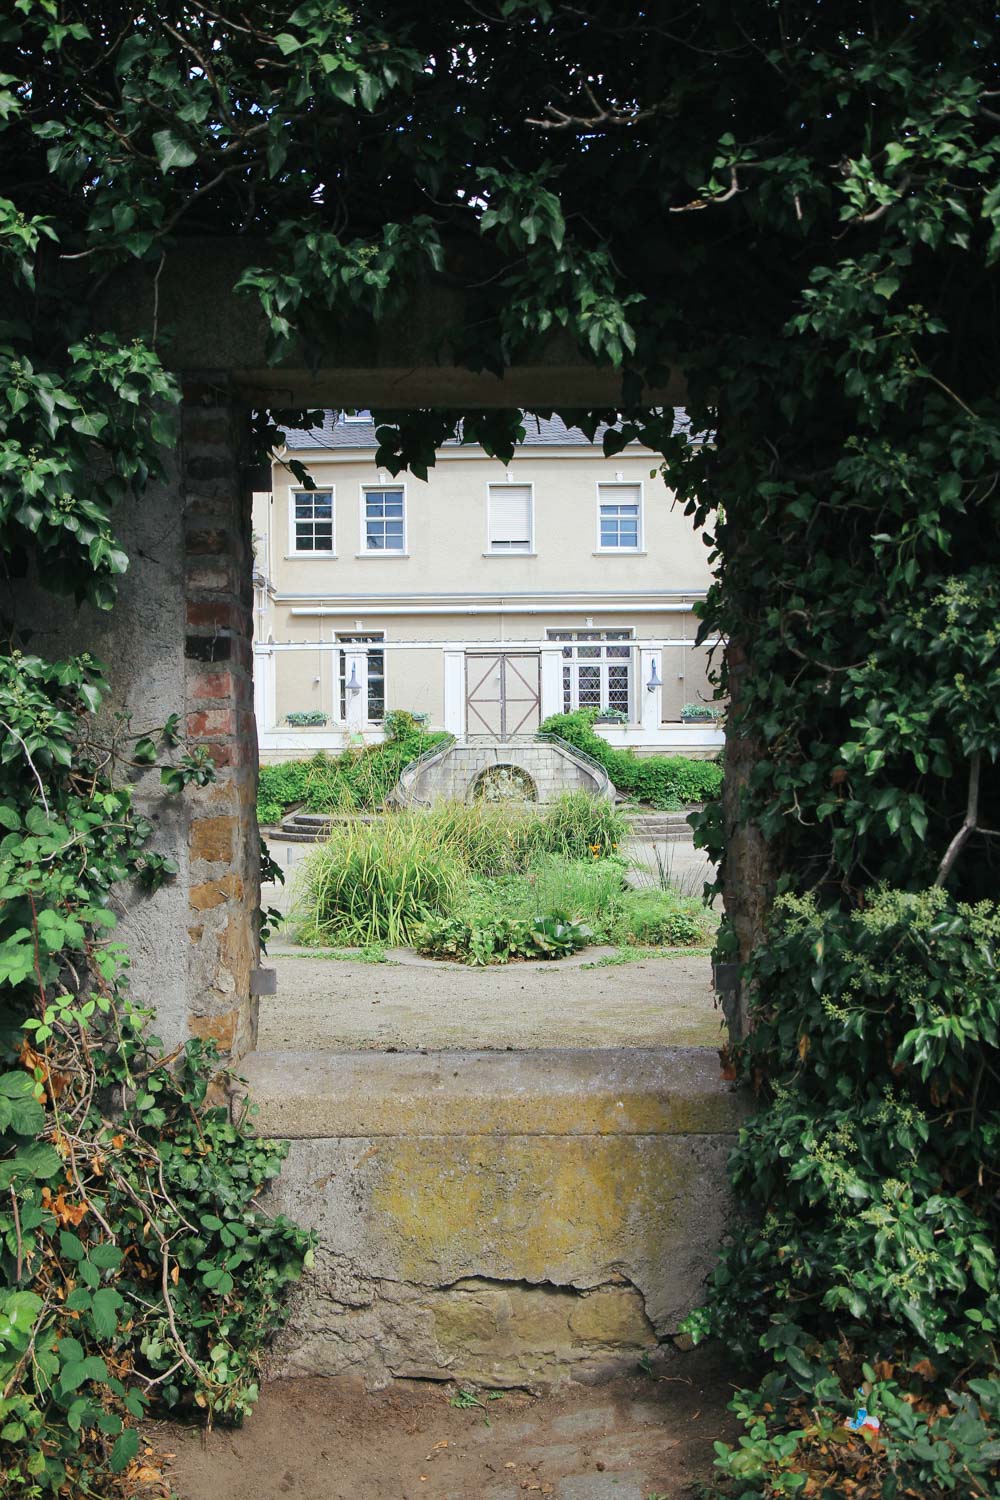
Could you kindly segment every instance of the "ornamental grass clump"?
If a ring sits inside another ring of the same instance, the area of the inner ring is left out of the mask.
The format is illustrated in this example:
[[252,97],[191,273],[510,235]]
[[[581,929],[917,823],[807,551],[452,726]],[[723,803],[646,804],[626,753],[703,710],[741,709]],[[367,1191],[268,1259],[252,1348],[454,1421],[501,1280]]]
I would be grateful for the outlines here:
[[299,937],[307,943],[362,947],[381,943],[392,947],[410,943],[416,926],[426,912],[448,909],[469,876],[459,851],[440,841],[419,814],[405,814],[369,823],[348,823],[334,826],[327,841],[317,849],[305,864],[300,904],[303,914]]

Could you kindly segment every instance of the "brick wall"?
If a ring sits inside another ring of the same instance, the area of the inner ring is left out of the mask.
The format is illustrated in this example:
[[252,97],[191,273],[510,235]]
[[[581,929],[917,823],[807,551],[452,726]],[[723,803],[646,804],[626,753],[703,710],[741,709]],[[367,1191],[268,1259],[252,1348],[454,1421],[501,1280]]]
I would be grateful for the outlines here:
[[190,1033],[217,1041],[223,1052],[238,1058],[255,1046],[258,1002],[251,994],[251,977],[260,962],[256,912],[259,904],[259,839],[255,812],[257,756],[252,673],[252,555],[249,487],[242,486],[240,473],[241,435],[240,414],[222,385],[207,381],[185,385],[182,424],[182,477],[184,496],[185,633],[185,714],[188,741],[205,746],[218,769],[214,784],[185,793],[190,808],[187,952]]

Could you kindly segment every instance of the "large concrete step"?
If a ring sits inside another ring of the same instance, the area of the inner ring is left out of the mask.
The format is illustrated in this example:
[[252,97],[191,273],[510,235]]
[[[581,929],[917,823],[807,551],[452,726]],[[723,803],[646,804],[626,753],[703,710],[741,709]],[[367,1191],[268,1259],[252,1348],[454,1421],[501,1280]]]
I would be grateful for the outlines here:
[[621,1370],[673,1332],[698,1299],[730,1212],[724,1162],[745,1112],[744,1100],[722,1081],[715,1050],[692,1048],[487,1052],[314,1054],[291,1052],[255,1053],[239,1065],[259,1112],[251,1122],[258,1134],[291,1139],[290,1155],[265,1204],[319,1231],[317,1263],[296,1294],[291,1322],[275,1348],[275,1369],[298,1374],[360,1373],[373,1386],[397,1377],[456,1378],[498,1386],[533,1385]]

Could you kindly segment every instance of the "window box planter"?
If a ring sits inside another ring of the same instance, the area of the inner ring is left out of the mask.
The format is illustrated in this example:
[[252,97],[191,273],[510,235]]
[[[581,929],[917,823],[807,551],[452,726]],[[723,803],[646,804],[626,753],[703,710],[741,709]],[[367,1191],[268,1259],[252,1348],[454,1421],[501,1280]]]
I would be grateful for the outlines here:
[[593,722],[597,725],[625,726],[629,723],[627,714],[620,710],[605,710],[596,715]]
[[712,705],[686,704],[681,708],[680,719],[682,723],[720,723],[724,716],[724,709]]
[[289,726],[297,728],[308,727],[322,727],[328,724],[328,716],[325,712],[318,711],[297,711],[286,714],[285,721]]

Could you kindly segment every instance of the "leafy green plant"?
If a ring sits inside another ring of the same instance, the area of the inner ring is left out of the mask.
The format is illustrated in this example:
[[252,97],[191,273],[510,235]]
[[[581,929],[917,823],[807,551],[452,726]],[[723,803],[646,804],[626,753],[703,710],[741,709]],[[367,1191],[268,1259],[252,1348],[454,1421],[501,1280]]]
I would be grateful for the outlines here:
[[637,756],[634,751],[615,748],[594,732],[595,709],[582,709],[566,714],[553,715],[542,723],[540,733],[554,735],[581,750],[605,768],[618,792],[660,809],[669,810],[717,798],[721,790],[722,768],[715,760],[695,760],[680,756]]
[[536,919],[532,927],[532,942],[541,955],[548,958],[557,958],[569,955],[586,946],[593,938],[593,930],[583,922],[562,912],[558,912]]
[[487,1389],[481,1393],[469,1388],[463,1387],[452,1397],[449,1404],[459,1410],[481,1409],[484,1414],[484,1422],[486,1426],[490,1425],[488,1413],[488,1407],[490,1403],[503,1399],[505,1392],[495,1389]]
[[[834,1094],[845,1043],[831,1016],[816,1030],[813,973],[797,958],[780,993],[759,969],[771,892],[818,893],[822,940],[847,930],[884,881],[910,895],[937,881],[970,906],[995,892],[998,751],[995,608],[1000,449],[994,285],[1000,243],[995,14],[975,4],[955,18],[934,0],[877,8],[788,4],[741,8],[706,0],[668,30],[656,10],[505,0],[488,24],[468,6],[339,10],[308,0],[279,23],[261,6],[138,13],[109,34],[105,7],[79,0],[69,18],[50,3],[7,7],[0,120],[11,170],[0,209],[4,320],[0,335],[0,540],[11,571],[105,609],[127,564],[110,520],[160,470],[176,388],[155,355],[160,304],[188,225],[230,257],[234,226],[266,250],[239,283],[268,321],[274,358],[301,344],[318,367],[342,328],[404,314],[438,275],[467,286],[448,337],[457,361],[498,375],[537,352],[551,331],[611,373],[625,411],[567,412],[613,456],[637,437],[662,454],[671,491],[710,540],[719,570],[700,629],[728,642],[719,682],[730,700],[725,823],[718,799],[698,819],[698,838],[723,861],[728,917],[718,950],[763,987],[768,1050],[747,1051],[743,1078],[759,1086],[762,1121],[740,1139],[734,1171],[763,1218],[728,1261],[718,1305],[752,1309],[752,1354],[785,1373],[797,1357],[829,1370],[827,1328],[838,1317],[848,1364],[898,1338],[904,1401],[926,1378],[944,1412],[963,1416],[997,1366],[991,1315],[933,1263],[918,1265],[916,1307],[926,1309],[933,1277],[956,1326],[926,1325],[950,1346],[937,1378],[922,1373],[921,1336],[897,1294],[885,1302],[847,1277],[868,1272],[872,1225],[837,1190],[842,1180],[875,1186],[875,1166],[902,1166],[902,1245],[923,1247],[930,1211],[918,1168],[919,1213],[910,1201],[894,1113],[874,1114],[851,1069]],[[977,1239],[995,1177],[996,1063],[955,1045],[984,1026],[982,975],[973,972],[974,1014],[958,993],[908,1027],[941,1069],[925,1120],[949,1253],[961,1277],[974,1281],[960,1223]],[[508,461],[524,421],[520,410],[376,412],[377,464],[425,476],[439,442],[460,434]],[[41,707],[16,728],[28,750],[12,800],[23,831],[30,801],[49,817],[48,761],[80,769],[79,794],[95,768]],[[913,1083],[891,1008],[879,991],[872,1006],[893,1032],[887,1047],[846,1006],[878,1105]],[[684,375],[692,427],[719,440],[695,444],[673,431],[673,413],[638,407],[640,390],[663,386],[668,363]],[[102,331],[117,271],[158,266],[123,340]],[[788,1459],[777,1483],[792,1494],[807,1484],[778,1411],[763,1414]],[[70,836],[114,887],[115,854],[72,816]],[[658,772],[633,793],[669,806],[693,790]],[[813,1257],[862,1303],[826,1308]],[[803,1129],[837,1159],[822,1173],[813,1158],[796,1178]],[[889,1233],[876,1245],[875,1272],[898,1277],[899,1247]],[[753,986],[742,983],[732,1015],[745,1031],[756,1018]],[[841,1137],[860,1098],[866,1138],[856,1150]],[[960,912],[959,947],[975,950],[980,934]],[[50,906],[72,940],[66,890]],[[144,866],[153,882],[170,874],[152,850]],[[803,1300],[786,1297],[781,1271],[802,1281]],[[986,1489],[956,1468],[951,1491]],[[280,436],[263,415],[255,428],[265,445]],[[770,1198],[752,1187],[758,1150]],[[967,1158],[953,1152],[956,1130],[970,1134]],[[70,715],[84,726],[91,710],[82,696]],[[942,975],[923,973],[931,1005]],[[194,767],[164,766],[172,785]],[[31,952],[10,934],[17,966]],[[787,1222],[795,1252],[778,1256]],[[638,775],[624,759],[612,779]]]
[[638,946],[686,946],[703,944],[714,935],[715,925],[711,912],[700,899],[680,896],[668,890],[627,890],[619,897],[608,932],[610,940]]
[[395,728],[386,742],[378,745],[351,747],[333,756],[322,751],[304,761],[289,761],[260,767],[257,812],[259,822],[264,825],[278,823],[290,805],[301,803],[306,811],[318,813],[364,811],[380,808],[394,788],[406,766],[428,751],[447,742],[449,737],[442,733],[428,734],[399,711]]

